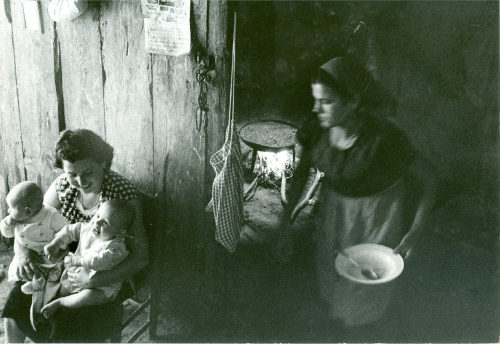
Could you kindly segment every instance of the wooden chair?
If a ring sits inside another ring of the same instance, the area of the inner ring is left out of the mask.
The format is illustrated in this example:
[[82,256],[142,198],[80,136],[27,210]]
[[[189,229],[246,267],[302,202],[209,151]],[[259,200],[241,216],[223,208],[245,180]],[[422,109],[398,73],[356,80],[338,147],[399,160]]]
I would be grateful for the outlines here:
[[[160,208],[157,198],[153,196],[142,193],[141,201],[143,210],[144,226],[148,236],[149,248],[149,262],[147,267],[135,276],[129,284],[123,288],[128,288],[128,294],[122,303],[121,316],[122,321],[120,326],[117,326],[112,337],[110,338],[111,342],[121,342],[123,331],[136,319],[146,311],[147,318],[131,336],[125,340],[129,343],[134,342],[149,328],[149,340],[152,341],[157,338],[157,331],[159,308],[160,301],[163,284],[161,265],[162,261],[161,257],[162,247],[165,230],[162,226],[166,223],[162,220],[162,215],[165,210]],[[123,319],[125,302],[130,302],[131,299],[134,303],[138,303],[139,307],[135,310],[125,319]]]

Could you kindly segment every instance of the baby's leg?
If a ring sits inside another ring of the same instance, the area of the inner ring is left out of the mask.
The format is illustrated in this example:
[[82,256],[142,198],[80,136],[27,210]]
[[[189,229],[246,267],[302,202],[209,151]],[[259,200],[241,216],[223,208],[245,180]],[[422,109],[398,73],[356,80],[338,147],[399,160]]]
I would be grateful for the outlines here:
[[89,306],[102,304],[107,303],[111,299],[108,297],[106,297],[103,291],[99,289],[84,289],[77,293],[66,296],[64,296],[54,300],[43,307],[41,311],[43,315],[47,318],[52,317],[55,312],[61,307],[72,308],[80,308],[85,306]]

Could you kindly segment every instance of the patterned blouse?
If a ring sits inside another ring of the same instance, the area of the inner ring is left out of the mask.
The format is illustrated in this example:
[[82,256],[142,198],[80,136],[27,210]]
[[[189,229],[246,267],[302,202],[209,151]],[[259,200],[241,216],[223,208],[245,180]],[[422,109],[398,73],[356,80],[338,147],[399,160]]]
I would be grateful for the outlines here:
[[[94,213],[84,213],[77,205],[78,189],[70,184],[66,175],[62,174],[56,180],[55,188],[62,206],[61,213],[70,223],[83,222],[89,222]],[[110,170],[104,176],[101,193],[97,206],[93,209],[97,210],[98,206],[110,199],[130,200],[139,198],[139,192],[135,186],[127,179],[115,172]]]

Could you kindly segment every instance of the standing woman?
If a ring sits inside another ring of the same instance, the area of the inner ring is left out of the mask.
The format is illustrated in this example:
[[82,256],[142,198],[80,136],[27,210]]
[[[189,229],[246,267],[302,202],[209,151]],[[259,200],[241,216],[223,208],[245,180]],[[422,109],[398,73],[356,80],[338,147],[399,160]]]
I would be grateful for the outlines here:
[[[286,221],[278,248],[281,254],[290,254],[290,233],[289,216],[302,195],[310,167],[315,167],[325,173],[318,202],[314,211],[315,231],[315,252],[316,272],[320,294],[329,306],[329,316],[349,329],[359,329],[376,323],[384,314],[391,296],[383,298],[371,293],[372,289],[349,282],[339,276],[334,268],[335,252],[359,243],[374,243],[389,246],[405,257],[422,231],[434,201],[436,179],[434,173],[413,148],[403,131],[381,116],[380,111],[384,102],[381,90],[367,71],[359,65],[345,57],[337,57],[322,65],[312,83],[312,93],[314,100],[313,114],[307,119],[297,135],[303,147],[303,153],[292,183],[288,206],[285,212]],[[416,185],[421,185],[420,194]]]
[[[55,167],[63,169],[64,173],[57,177],[45,194],[44,203],[57,208],[70,223],[89,221],[102,203],[110,199],[128,200],[135,211],[135,220],[127,235],[126,245],[131,254],[113,270],[103,271],[90,275],[82,268],[74,273],[68,273],[68,280],[81,289],[94,288],[125,280],[144,268],[147,263],[148,251],[147,239],[143,225],[142,212],[139,199],[139,192],[131,182],[110,169],[113,157],[113,148],[94,132],[84,129],[63,131],[56,145],[55,154]],[[29,319],[31,296],[23,294],[20,289],[20,285],[16,284],[10,293],[2,315],[4,319],[6,338],[9,343],[24,342],[26,335],[35,341],[48,341],[75,342],[79,341],[90,342],[98,342],[109,338],[112,323],[118,319],[120,303],[117,299],[107,304],[77,309],[61,309],[54,317],[54,325],[51,338],[47,338],[47,333],[40,333],[33,330]],[[19,267],[20,273],[28,278],[41,272],[38,267],[39,259],[32,251],[26,251]]]

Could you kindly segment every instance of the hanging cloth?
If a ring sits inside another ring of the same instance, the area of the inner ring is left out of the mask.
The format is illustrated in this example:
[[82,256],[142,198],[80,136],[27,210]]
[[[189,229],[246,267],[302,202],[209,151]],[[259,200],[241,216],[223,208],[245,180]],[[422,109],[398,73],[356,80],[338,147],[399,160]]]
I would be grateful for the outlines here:
[[228,125],[226,129],[225,142],[221,149],[212,155],[210,162],[216,174],[212,187],[212,198],[206,209],[208,211],[213,211],[216,226],[215,233],[215,240],[222,245],[231,253],[235,251],[239,238],[240,232],[244,222],[243,211],[243,183],[244,185],[241,151],[239,137],[234,127],[234,95],[235,73],[235,49],[236,27],[236,15],[235,13],[234,21],[232,61],[230,95],[229,104]]
[[86,0],[51,0],[48,6],[48,12],[50,17],[53,21],[60,22],[70,21],[76,18],[85,12],[88,8],[88,4]]

